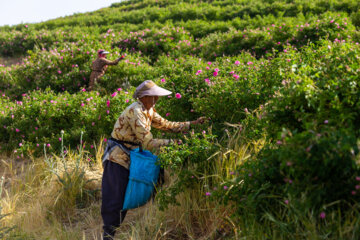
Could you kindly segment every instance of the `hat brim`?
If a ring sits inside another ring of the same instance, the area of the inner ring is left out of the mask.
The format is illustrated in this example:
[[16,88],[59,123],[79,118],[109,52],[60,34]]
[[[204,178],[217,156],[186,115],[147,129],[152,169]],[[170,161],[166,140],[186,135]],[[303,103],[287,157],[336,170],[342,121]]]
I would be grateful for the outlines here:
[[145,96],[166,96],[172,94],[172,92],[160,87],[156,85],[154,86],[149,89],[145,91],[144,91],[142,95]]

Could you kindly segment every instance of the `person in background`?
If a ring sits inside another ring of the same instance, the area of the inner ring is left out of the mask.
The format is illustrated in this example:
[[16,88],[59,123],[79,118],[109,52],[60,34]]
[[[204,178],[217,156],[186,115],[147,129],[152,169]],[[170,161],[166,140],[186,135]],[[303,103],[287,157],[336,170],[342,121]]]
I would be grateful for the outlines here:
[[110,137],[107,143],[107,147],[103,156],[103,166],[104,168],[102,180],[102,200],[101,213],[104,223],[103,228],[104,232],[103,239],[113,239],[116,229],[123,221],[127,212],[122,210],[126,189],[128,183],[130,159],[129,156],[123,149],[133,149],[137,147],[133,144],[141,144],[143,148],[150,151],[178,141],[170,139],[154,139],[150,131],[152,127],[166,131],[177,132],[181,132],[189,129],[191,125],[202,124],[205,118],[201,117],[194,121],[180,122],[171,122],[161,117],[154,108],[159,96],[165,96],[171,94],[171,92],[158,86],[152,80],[146,80],[138,86],[133,96],[137,101],[128,106],[117,119]]
[[113,61],[106,59],[106,55],[110,52],[108,52],[102,49],[98,50],[98,57],[92,64],[92,71],[90,77],[89,86],[88,90],[91,91],[93,90],[94,86],[100,78],[104,75],[108,65],[117,65],[120,60],[124,59],[124,56],[123,55],[117,59]]

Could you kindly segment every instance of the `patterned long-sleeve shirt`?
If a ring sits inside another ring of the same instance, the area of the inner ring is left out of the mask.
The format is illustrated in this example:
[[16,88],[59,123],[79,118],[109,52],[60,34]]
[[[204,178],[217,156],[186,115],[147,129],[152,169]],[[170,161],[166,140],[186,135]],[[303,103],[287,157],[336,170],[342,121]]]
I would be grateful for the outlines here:
[[112,61],[109,60],[105,58],[98,58],[93,62],[92,67],[92,71],[90,77],[89,85],[89,89],[92,90],[93,87],[97,80],[101,78],[104,75],[108,65],[116,65],[121,60],[119,59]]
[[[152,108],[147,111],[141,101],[137,101],[127,107],[117,120],[114,126],[111,136],[116,139],[123,141],[127,141],[135,143],[141,143],[144,149],[151,150],[168,144],[173,140],[167,139],[154,139],[150,131],[151,130],[151,126],[161,130],[175,132],[181,132],[190,129],[190,122],[172,122],[163,118]],[[109,160],[117,163],[129,169],[130,160],[127,154],[117,147],[110,153]],[[136,148],[136,146],[124,144],[131,149]]]

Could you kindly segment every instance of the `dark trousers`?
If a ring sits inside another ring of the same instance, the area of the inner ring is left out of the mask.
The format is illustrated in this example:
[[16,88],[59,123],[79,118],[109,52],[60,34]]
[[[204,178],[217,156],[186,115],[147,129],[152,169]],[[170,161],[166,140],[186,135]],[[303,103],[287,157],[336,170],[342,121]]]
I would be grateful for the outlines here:
[[103,220],[104,239],[112,239],[115,234],[116,228],[118,228],[123,221],[126,215],[127,211],[122,211],[127,184],[128,184],[129,170],[122,166],[116,163],[106,160],[104,163],[104,168],[102,180],[102,200],[101,213]]

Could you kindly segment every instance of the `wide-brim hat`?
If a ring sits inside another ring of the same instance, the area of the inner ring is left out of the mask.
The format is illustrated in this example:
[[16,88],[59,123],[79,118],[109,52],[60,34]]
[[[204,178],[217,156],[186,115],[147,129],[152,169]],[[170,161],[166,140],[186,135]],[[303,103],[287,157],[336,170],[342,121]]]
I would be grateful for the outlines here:
[[153,81],[149,80],[146,80],[137,87],[135,92],[133,96],[135,98],[140,98],[146,96],[163,96],[170,95],[172,92],[165,89],[156,85]]
[[109,54],[109,52],[102,49],[100,49],[99,51],[98,49],[98,54]]

